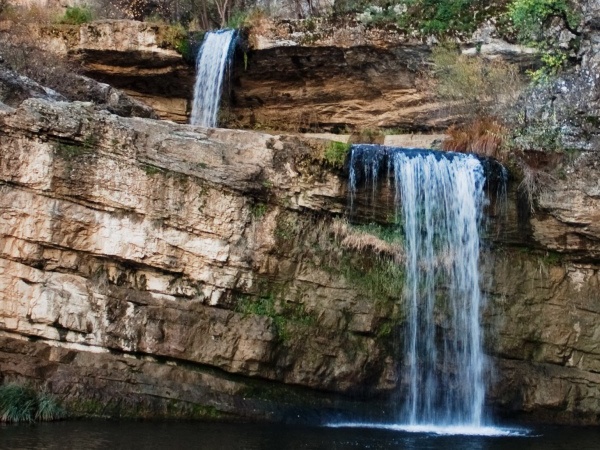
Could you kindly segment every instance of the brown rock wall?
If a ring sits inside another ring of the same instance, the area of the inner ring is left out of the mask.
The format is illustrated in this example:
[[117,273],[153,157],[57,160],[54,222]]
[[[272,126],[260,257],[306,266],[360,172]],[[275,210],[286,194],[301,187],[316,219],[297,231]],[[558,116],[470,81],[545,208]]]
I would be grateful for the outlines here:
[[[141,119],[125,119],[95,110],[89,105],[26,100],[17,110],[0,115],[0,199],[0,329],[12,335],[40,341],[43,345],[86,352],[108,352],[137,358],[148,356],[241,375],[323,390],[329,399],[339,394],[384,397],[393,389],[395,364],[384,342],[376,338],[395,305],[366,297],[342,273],[343,253],[330,231],[331,215],[344,209],[342,184],[335,172],[323,168],[324,143],[238,131],[209,130]],[[72,388],[82,393],[80,383],[90,382],[89,398],[96,398],[102,385],[87,373],[95,367],[87,356],[76,356],[86,361],[85,368],[64,368],[78,380]],[[0,365],[4,377],[15,376],[13,355]],[[163,400],[159,379],[149,382]],[[115,392],[135,391],[136,387],[120,385]],[[25,343],[19,352],[29,352],[31,345]],[[183,385],[175,396],[183,399]],[[237,409],[229,403],[224,413]]]

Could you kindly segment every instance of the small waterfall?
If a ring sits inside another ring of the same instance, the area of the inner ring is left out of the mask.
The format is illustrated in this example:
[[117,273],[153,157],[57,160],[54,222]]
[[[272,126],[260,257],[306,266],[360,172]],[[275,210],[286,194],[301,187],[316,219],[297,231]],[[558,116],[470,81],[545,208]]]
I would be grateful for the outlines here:
[[485,177],[483,167],[478,158],[471,155],[411,149],[402,149],[369,145],[357,145],[352,148],[350,164],[350,203],[355,203],[358,184],[365,185],[365,196],[375,196],[379,174],[384,172],[393,185],[397,217],[403,233],[404,247],[405,288],[402,295],[407,311],[403,353],[400,357],[403,370],[401,382],[401,404],[398,420],[403,426],[426,432],[428,427],[462,427],[477,428],[482,425],[484,396],[482,337],[479,321],[482,296],[480,289],[478,268],[480,243],[479,231],[485,199],[484,190]]
[[224,75],[230,63],[236,37],[236,30],[225,29],[212,32],[207,32],[197,56],[196,65],[196,79],[190,124],[208,127],[216,127]]

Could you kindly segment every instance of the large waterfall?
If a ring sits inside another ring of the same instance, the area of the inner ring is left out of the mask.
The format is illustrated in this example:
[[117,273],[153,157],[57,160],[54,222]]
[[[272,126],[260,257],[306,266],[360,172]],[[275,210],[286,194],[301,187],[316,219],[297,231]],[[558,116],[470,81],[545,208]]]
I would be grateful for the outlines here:
[[482,298],[479,282],[480,225],[485,198],[484,188],[485,174],[479,159],[471,155],[365,145],[357,145],[352,148],[350,167],[351,202],[356,202],[357,189],[360,185],[371,199],[377,194],[378,178],[383,177],[393,190],[396,219],[404,241],[403,262],[405,273],[405,287],[402,296],[406,313],[402,352],[399,358],[402,370],[400,382],[400,401],[396,425],[403,429],[426,431],[441,429],[482,429],[484,396],[482,335],[479,321]]
[[225,29],[206,33],[204,40],[197,57],[196,66],[196,79],[190,124],[208,127],[216,127],[224,75],[228,67],[234,47],[236,30]]

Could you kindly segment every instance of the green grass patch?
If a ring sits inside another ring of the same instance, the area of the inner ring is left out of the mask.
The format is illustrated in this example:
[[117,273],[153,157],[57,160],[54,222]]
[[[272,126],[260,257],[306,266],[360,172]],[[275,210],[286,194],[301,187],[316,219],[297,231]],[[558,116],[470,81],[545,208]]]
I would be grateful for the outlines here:
[[341,270],[344,277],[366,295],[376,300],[392,299],[395,300],[400,298],[404,289],[405,275],[403,266],[398,264],[393,261],[386,258],[377,258],[372,261],[372,265],[368,267],[360,267],[346,260],[342,265]]
[[31,388],[22,386],[15,384],[7,384],[0,387],[0,421],[11,423],[43,421],[59,420],[67,416],[64,410],[51,395],[45,392],[37,392]]
[[333,141],[326,148],[323,155],[325,160],[330,166],[341,169],[344,165],[347,156],[351,148],[351,144]]
[[398,226],[383,226],[376,223],[370,223],[368,224],[357,224],[359,225],[350,224],[349,226],[351,230],[372,235],[385,242],[392,244],[397,244],[404,245],[404,235],[401,228]]
[[148,164],[144,164],[143,163],[142,168],[147,175],[152,176],[161,173],[163,170],[156,166]]

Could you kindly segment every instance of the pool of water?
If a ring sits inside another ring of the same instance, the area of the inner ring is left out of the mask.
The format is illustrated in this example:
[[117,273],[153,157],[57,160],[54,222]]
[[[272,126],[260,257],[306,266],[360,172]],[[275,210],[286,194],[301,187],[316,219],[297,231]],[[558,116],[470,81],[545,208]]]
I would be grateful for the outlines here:
[[229,449],[259,450],[316,449],[332,450],[339,449],[441,449],[458,450],[462,449],[491,450],[501,449],[518,450],[598,450],[600,446],[600,428],[544,427],[528,429],[508,427],[506,435],[484,436],[440,434],[432,431],[378,428],[353,425],[340,427],[303,427],[283,425],[223,424],[192,422],[158,422],[96,421],[72,421],[27,425],[0,425],[0,448],[16,450],[23,449],[161,449],[208,449],[212,450]]

